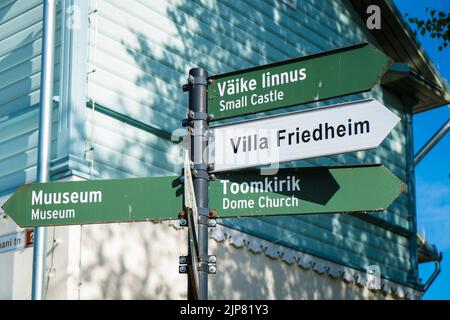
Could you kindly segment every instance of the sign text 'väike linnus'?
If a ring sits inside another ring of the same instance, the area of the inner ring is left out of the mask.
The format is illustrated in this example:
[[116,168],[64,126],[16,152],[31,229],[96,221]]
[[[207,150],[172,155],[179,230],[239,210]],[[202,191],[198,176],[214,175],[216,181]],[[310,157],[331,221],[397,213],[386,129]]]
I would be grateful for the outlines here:
[[242,77],[240,77],[217,83],[217,89],[219,96],[224,99],[219,100],[220,111],[230,110],[235,109],[246,108],[250,105],[253,106],[282,101],[284,100],[284,91],[280,91],[276,89],[271,90],[272,87],[276,88],[281,85],[293,84],[306,79],[306,68],[301,68],[273,74],[269,71],[261,74],[260,83],[260,89],[269,89],[267,93],[263,94],[254,93],[249,95],[243,95],[239,98],[235,100],[231,100],[227,101],[225,98],[226,96],[230,97],[236,95],[255,92],[258,87],[258,80],[253,78],[247,80]]
[[208,113],[212,120],[216,120],[297,105],[370,90],[377,83],[388,69],[390,60],[386,55],[370,44],[366,43],[281,62],[214,76],[210,77],[210,83],[208,87]]

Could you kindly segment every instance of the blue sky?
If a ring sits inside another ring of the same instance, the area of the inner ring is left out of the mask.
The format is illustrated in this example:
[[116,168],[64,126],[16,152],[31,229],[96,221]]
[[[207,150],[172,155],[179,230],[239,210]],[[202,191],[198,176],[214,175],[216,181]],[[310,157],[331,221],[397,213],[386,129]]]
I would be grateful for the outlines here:
[[[450,299],[450,133],[448,133],[439,143],[416,167],[416,186],[418,230],[425,233],[426,239],[437,246],[438,250],[443,252],[444,259],[441,265],[442,272],[425,295],[424,299]],[[450,118],[450,109],[447,105],[433,110],[414,115],[413,121],[414,135],[414,148],[416,153],[438,128]],[[439,52],[438,48],[439,42],[426,36],[418,36],[420,42],[442,76],[450,81],[450,46]],[[426,18],[426,6],[443,11],[450,12],[450,0],[393,0],[401,12],[421,18]],[[424,282],[433,271],[434,265],[429,263],[420,266],[420,275]]]

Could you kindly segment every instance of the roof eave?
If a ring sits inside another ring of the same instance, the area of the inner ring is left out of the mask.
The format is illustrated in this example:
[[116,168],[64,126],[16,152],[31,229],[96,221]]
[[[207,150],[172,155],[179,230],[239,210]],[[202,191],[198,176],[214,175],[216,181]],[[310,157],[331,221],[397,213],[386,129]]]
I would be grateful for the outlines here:
[[412,112],[416,113],[439,107],[450,103],[450,98],[449,91],[444,81],[435,68],[434,65],[418,41],[410,27],[404,21],[401,14],[394,4],[389,0],[349,0],[356,11],[365,22],[367,18],[366,8],[370,5],[375,5],[379,6],[382,13],[382,27],[378,31],[377,29],[369,30],[375,38],[382,50],[398,63],[406,64],[409,68],[401,76],[395,75],[393,81],[393,71],[383,79],[383,85],[400,94],[408,96],[412,102]]

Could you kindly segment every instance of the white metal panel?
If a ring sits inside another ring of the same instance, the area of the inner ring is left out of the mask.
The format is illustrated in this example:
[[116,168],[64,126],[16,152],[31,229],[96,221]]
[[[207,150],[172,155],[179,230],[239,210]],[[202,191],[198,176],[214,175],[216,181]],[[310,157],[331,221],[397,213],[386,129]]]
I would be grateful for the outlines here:
[[216,127],[212,130],[213,136],[209,143],[216,172],[269,164],[278,164],[284,162],[376,148],[401,119],[391,112],[376,100],[365,100],[292,113]]

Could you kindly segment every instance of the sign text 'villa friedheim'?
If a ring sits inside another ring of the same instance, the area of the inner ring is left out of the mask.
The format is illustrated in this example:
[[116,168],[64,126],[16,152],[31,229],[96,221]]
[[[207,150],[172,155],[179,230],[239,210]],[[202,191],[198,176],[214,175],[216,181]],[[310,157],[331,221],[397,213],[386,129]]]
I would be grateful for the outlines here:
[[210,155],[214,162],[216,172],[224,171],[269,164],[277,164],[283,162],[368,149],[377,147],[397,124],[400,118],[376,100],[371,99],[353,102],[268,117],[216,126],[211,129],[213,133],[210,139]]
[[389,67],[390,60],[386,55],[370,44],[365,43],[358,45],[306,56],[294,59],[218,75],[209,78],[208,91],[208,111],[211,121],[292,106],[370,90],[378,82]]

